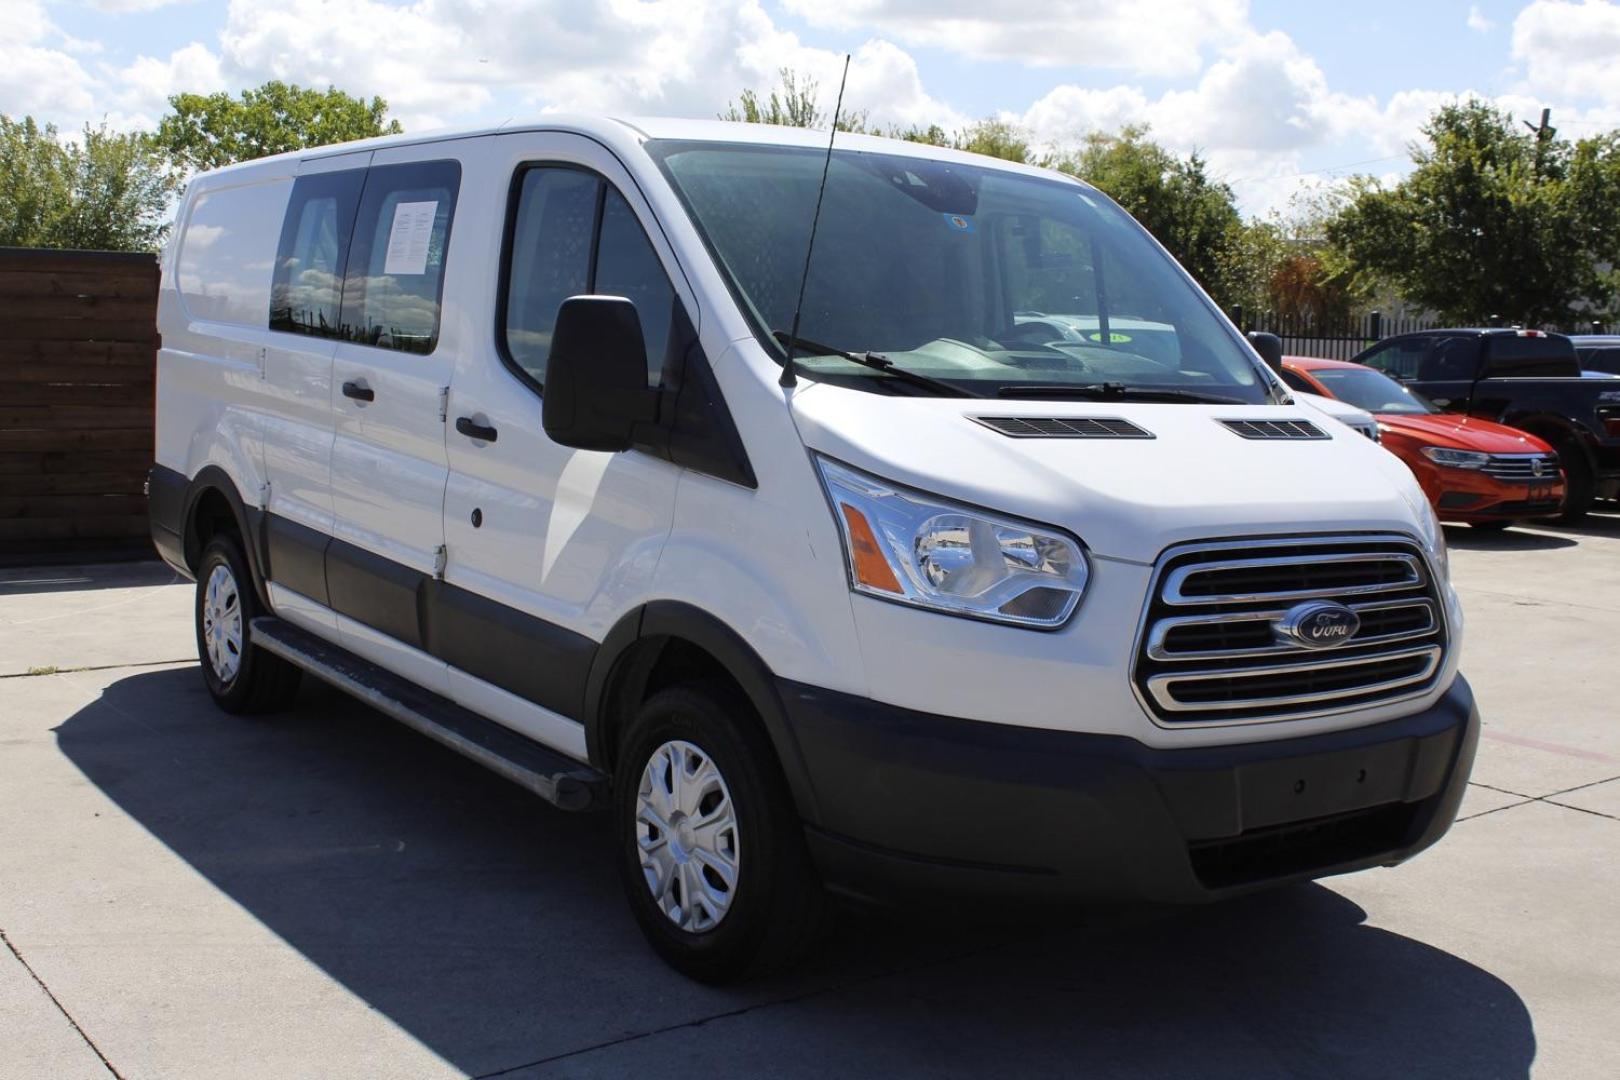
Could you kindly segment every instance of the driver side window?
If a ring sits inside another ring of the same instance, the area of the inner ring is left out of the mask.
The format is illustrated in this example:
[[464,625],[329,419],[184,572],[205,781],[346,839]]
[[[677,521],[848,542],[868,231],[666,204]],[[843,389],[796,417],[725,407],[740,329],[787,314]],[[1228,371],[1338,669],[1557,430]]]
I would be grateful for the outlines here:
[[537,386],[543,386],[557,314],[563,302],[571,296],[590,294],[624,296],[634,303],[644,336],[649,387],[660,385],[677,298],[657,254],[623,195],[595,173],[568,166],[529,167],[522,175],[508,243],[504,315],[499,331],[507,363]]

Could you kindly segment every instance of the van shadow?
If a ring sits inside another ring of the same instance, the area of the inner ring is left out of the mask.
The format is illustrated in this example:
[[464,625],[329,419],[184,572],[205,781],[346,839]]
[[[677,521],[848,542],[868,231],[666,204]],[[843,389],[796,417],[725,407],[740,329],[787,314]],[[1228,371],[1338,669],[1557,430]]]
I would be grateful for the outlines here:
[[1527,1075],[1536,1049],[1530,1013],[1511,988],[1485,971],[1431,946],[1365,924],[1362,909],[1322,886],[1303,886],[1192,911],[1097,912],[1062,923],[983,916],[974,923],[927,921],[870,913],[844,916],[810,964],[797,973],[732,989],[695,986],[662,966],[644,946],[620,898],[610,854],[607,817],[566,815],[325,687],[306,688],[296,712],[258,721],[227,717],[212,707],[194,667],[152,671],[121,679],[57,728],[58,746],[92,783],[226,895],[333,978],[459,1069],[473,1076],[550,1062],[571,1072],[620,1072],[640,1053],[663,1075],[881,1073],[1072,1075]]

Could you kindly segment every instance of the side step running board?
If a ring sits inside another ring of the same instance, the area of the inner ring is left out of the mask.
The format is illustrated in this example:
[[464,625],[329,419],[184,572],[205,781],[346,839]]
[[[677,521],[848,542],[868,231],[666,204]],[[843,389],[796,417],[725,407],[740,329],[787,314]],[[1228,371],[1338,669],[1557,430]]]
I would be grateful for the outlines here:
[[605,807],[607,778],[597,771],[418,686],[277,617],[267,616],[252,620],[251,630],[254,643],[355,697],[374,708],[531,791],[560,808],[573,811]]

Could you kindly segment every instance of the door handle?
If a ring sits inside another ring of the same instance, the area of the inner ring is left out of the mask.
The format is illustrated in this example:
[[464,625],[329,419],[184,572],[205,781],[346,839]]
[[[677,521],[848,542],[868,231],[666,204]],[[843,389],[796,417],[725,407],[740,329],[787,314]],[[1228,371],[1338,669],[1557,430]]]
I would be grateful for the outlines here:
[[342,384],[341,391],[345,397],[360,401],[369,402],[374,401],[375,393],[372,389],[357,381],[347,381]]
[[470,417],[457,417],[455,425],[457,432],[473,439],[493,443],[497,438],[497,429],[492,426],[478,424]]

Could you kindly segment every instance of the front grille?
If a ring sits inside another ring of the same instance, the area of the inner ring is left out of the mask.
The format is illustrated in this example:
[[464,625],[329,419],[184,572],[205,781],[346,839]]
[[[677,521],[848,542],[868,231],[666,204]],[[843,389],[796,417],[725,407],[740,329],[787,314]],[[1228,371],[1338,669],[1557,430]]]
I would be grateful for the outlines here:
[[972,419],[1003,434],[1017,438],[1091,438],[1114,439],[1153,439],[1152,433],[1123,418],[978,416]]
[[1218,422],[1243,438],[1255,440],[1321,440],[1331,438],[1312,422],[1303,419],[1263,420],[1222,419]]
[[1547,483],[1559,479],[1559,471],[1556,454],[1517,454],[1513,455],[1492,455],[1480,471],[1499,480],[1514,483]]
[[[1145,704],[1160,722],[1174,724],[1278,720],[1379,703],[1420,693],[1432,686],[1444,660],[1445,630],[1441,601],[1420,549],[1409,539],[1391,536],[1305,538],[1187,545],[1171,549],[1158,563],[1132,675]],[[1353,635],[1336,647],[1311,648],[1279,633],[1277,628],[1297,605],[1329,600],[1352,610],[1360,622]]]

